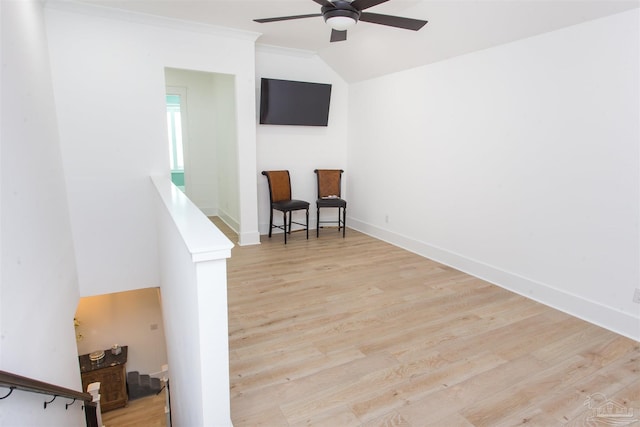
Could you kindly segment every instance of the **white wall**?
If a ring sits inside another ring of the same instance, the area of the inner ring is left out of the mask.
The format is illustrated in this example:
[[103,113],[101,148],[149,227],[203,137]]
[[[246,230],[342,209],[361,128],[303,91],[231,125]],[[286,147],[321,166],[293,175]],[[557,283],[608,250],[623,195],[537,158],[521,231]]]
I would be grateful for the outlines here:
[[640,339],[640,306],[631,299],[640,282],[639,222],[639,11],[631,11],[420,68],[352,85],[350,89],[349,190],[349,224],[362,230],[628,336]]
[[[315,228],[315,202],[317,195],[315,169],[321,168],[332,169],[344,169],[343,182],[343,197],[348,198],[346,184],[352,172],[347,167],[346,147],[348,124],[348,113],[347,84],[317,56],[295,51],[258,48],[256,54],[256,73],[255,88],[257,101],[254,120],[258,123],[260,81],[261,77],[332,84],[332,88],[328,127],[261,125],[257,124],[257,167],[255,176],[258,184],[258,198],[259,220],[261,234],[267,234],[269,222],[269,200],[267,180],[260,172],[264,170],[289,169],[292,183],[292,197],[310,202],[310,228]],[[304,221],[304,214],[300,212],[294,214],[294,220]]]
[[81,298],[76,311],[75,316],[79,323],[75,333],[80,336],[77,342],[78,355],[87,354],[97,350],[108,350],[115,344],[128,347],[128,355],[126,368],[127,372],[137,371],[143,374],[159,373],[163,365],[167,364],[167,357],[165,345],[165,338],[159,288],[149,288],[131,291]]
[[[239,160],[239,170],[250,176],[255,169],[254,72],[253,34],[228,32],[133,14],[127,14],[62,2],[47,2],[46,15],[52,70],[74,241],[77,253],[81,295],[88,296],[153,286],[159,283],[156,227],[153,219],[152,194],[148,175],[169,174],[165,104],[165,67],[224,73],[237,76],[236,87],[238,142],[245,156]],[[257,235],[256,191],[249,188],[241,196],[240,205],[243,237]]]
[[[0,232],[1,256],[0,273],[0,369],[78,391],[82,390],[74,339],[73,316],[79,295],[76,267],[63,174],[58,133],[41,3],[37,1],[1,1],[0,5],[1,25],[2,89],[0,169],[1,190],[0,199],[1,213]],[[0,426],[29,425],[80,426],[85,424],[80,402],[65,411],[65,400],[60,398],[43,411],[43,402],[51,400],[51,396],[16,391],[0,404]],[[3,396],[7,389],[0,390]]]
[[[216,164],[218,191],[218,216],[236,232],[241,232],[240,217],[240,188],[238,172],[238,143],[236,122],[237,106],[235,100],[235,77],[230,75],[217,74],[214,83],[214,90],[216,94],[214,107],[216,124]],[[253,159],[252,167],[255,167],[255,159]],[[255,191],[255,184],[252,189]],[[240,244],[244,243],[241,239]]]

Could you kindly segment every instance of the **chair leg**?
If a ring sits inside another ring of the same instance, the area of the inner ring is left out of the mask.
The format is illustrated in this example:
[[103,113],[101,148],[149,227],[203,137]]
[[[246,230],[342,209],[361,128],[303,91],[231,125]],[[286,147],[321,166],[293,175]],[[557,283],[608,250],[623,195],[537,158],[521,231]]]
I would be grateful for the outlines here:
[[287,242],[287,212],[285,211],[283,211],[283,220],[284,228],[283,226],[284,236],[284,244],[288,243]]
[[306,212],[306,237],[307,241],[309,237],[309,232],[308,228],[309,222],[309,210],[307,207]]
[[317,222],[316,235],[317,239],[319,237],[320,221],[319,219],[320,215],[320,209],[321,208],[317,207]]
[[273,221],[273,209],[270,210],[270,215],[269,232],[268,237],[270,238],[272,237]]
[[345,206],[342,211],[343,215],[342,224],[343,230],[342,228],[343,234],[343,238],[345,237],[346,229],[346,206]]

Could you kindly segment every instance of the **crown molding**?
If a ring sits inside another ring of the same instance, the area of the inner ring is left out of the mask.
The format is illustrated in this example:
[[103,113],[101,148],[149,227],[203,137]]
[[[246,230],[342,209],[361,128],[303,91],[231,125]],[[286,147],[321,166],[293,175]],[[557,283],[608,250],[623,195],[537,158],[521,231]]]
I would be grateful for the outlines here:
[[169,29],[196,32],[211,35],[227,37],[251,41],[255,42],[261,33],[243,30],[234,29],[220,26],[170,18],[154,15],[89,4],[71,0],[45,0],[45,8],[48,9],[93,16],[101,18],[130,22],[145,25],[157,26]]
[[309,50],[290,48],[272,45],[256,43],[256,53],[277,54],[307,58],[318,56],[317,52]]

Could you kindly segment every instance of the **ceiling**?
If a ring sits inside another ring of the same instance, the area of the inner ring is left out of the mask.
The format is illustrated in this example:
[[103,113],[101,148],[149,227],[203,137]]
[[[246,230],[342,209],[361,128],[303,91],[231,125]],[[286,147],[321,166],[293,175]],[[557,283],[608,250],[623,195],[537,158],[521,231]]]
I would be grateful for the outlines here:
[[428,24],[417,32],[363,22],[348,31],[348,41],[329,43],[330,30],[321,17],[316,17],[260,24],[253,22],[253,18],[264,18],[319,13],[320,5],[311,0],[77,0],[80,2],[107,7],[260,33],[256,44],[308,51],[317,54],[348,82],[355,82],[430,63],[524,38],[639,7],[640,0],[390,0],[366,10],[372,12],[428,20]]

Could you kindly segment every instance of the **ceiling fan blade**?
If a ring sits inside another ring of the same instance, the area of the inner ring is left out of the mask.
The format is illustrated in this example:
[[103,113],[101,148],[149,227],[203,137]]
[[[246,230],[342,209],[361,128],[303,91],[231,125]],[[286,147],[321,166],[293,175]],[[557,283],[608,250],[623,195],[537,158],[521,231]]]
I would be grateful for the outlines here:
[[333,29],[332,30],[330,40],[330,42],[334,42],[345,41],[347,38],[347,30],[341,31]]
[[322,14],[320,13],[316,13],[314,14],[298,15],[292,16],[280,17],[270,18],[258,19],[254,19],[255,22],[262,23],[266,23],[279,21],[290,20],[305,18],[322,16]]
[[351,6],[360,11],[364,10],[366,9],[388,1],[389,0],[356,0],[351,3]]
[[311,0],[321,5],[322,6],[327,6],[329,7],[334,6],[330,1],[326,0]]
[[422,28],[428,21],[402,17],[364,12],[362,12],[359,21],[361,21],[383,25],[416,31]]

